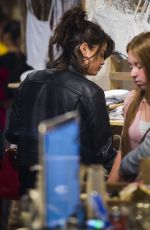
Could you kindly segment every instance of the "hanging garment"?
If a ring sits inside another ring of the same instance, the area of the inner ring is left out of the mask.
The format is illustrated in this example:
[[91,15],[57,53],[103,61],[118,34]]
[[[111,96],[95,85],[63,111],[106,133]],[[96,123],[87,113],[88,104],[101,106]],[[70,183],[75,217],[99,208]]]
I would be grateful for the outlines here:
[[[80,1],[81,0],[55,0],[54,3],[53,7],[52,18],[51,17],[50,22],[51,30],[54,31],[55,27],[59,22],[59,20],[62,16],[63,14],[64,13],[69,9],[74,6],[79,5]],[[57,58],[61,52],[61,49],[59,52],[56,48],[55,45],[53,46],[52,57],[53,57]]]
[[54,21],[53,19],[54,23],[54,26],[58,23],[60,18],[64,12],[65,12],[72,7],[79,4],[80,2],[80,0],[55,0],[54,3],[54,15],[53,13]]
[[126,46],[131,39],[138,34],[144,31],[149,31],[150,29],[150,25],[147,20],[148,16],[150,10],[149,9],[150,5],[148,5],[147,10],[144,12],[137,12],[137,10],[133,13],[129,13],[117,10],[117,9],[112,6],[107,6],[105,5],[98,7],[94,4],[92,0],[90,0],[89,8],[90,10],[89,19],[99,24],[112,38],[115,42],[115,51],[124,55],[125,56],[127,56],[126,50]]
[[46,65],[48,58],[48,53],[49,39],[52,34],[52,32],[49,25],[49,19],[51,16],[51,14],[52,10],[50,9],[49,17],[47,21],[38,20],[34,14],[32,8],[30,0],[27,0],[27,7],[30,3],[30,11],[28,7],[27,12],[26,37],[27,57],[27,63],[35,69],[43,69],[47,66]]
[[[26,33],[26,37],[27,57],[27,63],[33,67],[35,69],[44,69],[48,60],[48,54],[49,38],[53,35],[52,31],[54,30],[55,26],[59,21],[60,17],[62,16],[64,12],[74,5],[77,5],[81,2],[78,0],[52,0],[48,19],[47,21],[38,20],[34,14],[32,7],[31,0],[26,0],[27,6],[27,18]],[[54,51],[55,56],[57,52],[54,49]]]

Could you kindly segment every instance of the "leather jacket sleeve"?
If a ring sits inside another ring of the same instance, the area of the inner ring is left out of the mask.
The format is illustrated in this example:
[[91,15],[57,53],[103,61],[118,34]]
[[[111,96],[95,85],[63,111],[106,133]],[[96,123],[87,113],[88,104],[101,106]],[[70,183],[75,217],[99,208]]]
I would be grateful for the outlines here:
[[15,93],[14,100],[13,98],[12,105],[12,111],[14,112],[11,112],[9,120],[9,124],[8,129],[6,132],[6,137],[8,141],[14,144],[18,144],[18,138],[20,134],[20,129],[21,115],[20,110],[21,104],[20,89],[18,88]]
[[[37,150],[37,126],[41,120],[51,118],[69,111],[78,110],[81,118],[81,163],[88,164],[102,164],[108,171],[111,169],[116,153],[112,146],[112,137],[108,114],[103,90],[92,82],[88,81],[82,76],[71,73],[73,72],[57,73],[52,74],[47,71],[39,72],[30,76],[28,80],[25,80],[16,91],[15,96],[13,100],[12,111],[9,121],[10,121],[8,129],[6,133],[6,138],[12,143],[17,144],[19,143],[20,150],[22,158],[22,162],[28,161],[32,158],[36,159],[30,163],[33,164],[36,162]],[[52,80],[53,84],[50,84]],[[45,79],[50,79],[49,81]]]
[[[83,110],[79,108],[81,112],[81,117],[82,117],[86,120],[81,122],[81,138],[83,138],[81,142],[82,143],[84,143],[84,137],[82,132],[82,128],[84,129],[82,124],[87,125],[87,139],[89,139],[89,146],[87,143],[87,149],[82,149],[85,147],[81,146],[81,150],[85,150],[85,157],[82,158],[86,161],[82,163],[91,163],[97,164],[101,163],[108,170],[110,170],[112,166],[116,152],[113,148],[112,145],[112,138],[111,131],[108,114],[103,90],[99,89],[95,94],[95,95],[87,99],[88,98],[82,98],[81,101],[82,105],[83,103],[84,112]],[[88,156],[89,148],[91,151]],[[91,161],[92,158],[92,162]]]

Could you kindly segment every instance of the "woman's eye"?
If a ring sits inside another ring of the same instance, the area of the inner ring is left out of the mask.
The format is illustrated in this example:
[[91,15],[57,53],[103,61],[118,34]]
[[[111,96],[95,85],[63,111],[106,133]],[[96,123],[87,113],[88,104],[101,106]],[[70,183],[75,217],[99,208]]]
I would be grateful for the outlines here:
[[138,69],[144,68],[143,67],[143,66],[139,64],[137,65]]
[[134,68],[142,69],[144,67],[140,64],[133,65],[129,64],[130,71],[131,70]]

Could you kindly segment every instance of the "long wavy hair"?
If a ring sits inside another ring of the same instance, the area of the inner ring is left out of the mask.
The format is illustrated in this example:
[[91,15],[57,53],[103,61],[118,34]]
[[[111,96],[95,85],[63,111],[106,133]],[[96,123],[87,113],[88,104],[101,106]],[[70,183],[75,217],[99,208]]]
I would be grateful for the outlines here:
[[[105,59],[111,55],[114,49],[114,43],[110,36],[106,34],[102,28],[99,25],[87,20],[87,16],[85,11],[79,6],[72,8],[64,13],[60,21],[55,28],[53,37],[50,39],[49,46],[49,58],[50,56],[49,66],[53,66],[60,70],[64,70],[67,69],[71,62],[81,73],[85,74],[86,70],[85,66],[83,64],[83,56],[80,50],[80,45],[85,41],[91,49],[96,45],[100,47],[105,43],[107,43],[107,49],[105,53]],[[54,46],[59,54],[58,58],[52,57],[51,52]]]
[[127,154],[131,149],[128,133],[129,128],[133,121],[135,117],[140,104],[143,98],[145,98],[147,101],[149,105],[150,103],[150,32],[145,32],[136,36],[128,43],[127,48],[127,53],[130,51],[132,51],[133,55],[138,58],[138,59],[143,67],[146,77],[147,84],[145,88],[145,90],[142,90],[137,87],[135,89],[136,91],[135,96],[133,100],[128,109],[125,120],[125,124],[123,129],[121,145],[121,149],[123,156]]

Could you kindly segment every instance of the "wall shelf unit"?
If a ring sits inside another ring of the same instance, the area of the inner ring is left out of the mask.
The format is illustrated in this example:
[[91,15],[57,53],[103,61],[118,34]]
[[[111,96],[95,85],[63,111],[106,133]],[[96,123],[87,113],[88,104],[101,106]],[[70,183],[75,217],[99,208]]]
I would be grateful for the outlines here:
[[[110,89],[117,89],[128,88],[128,86],[133,87],[133,82],[131,77],[130,76],[130,72],[110,72],[109,75],[110,85]],[[123,86],[125,85],[125,82],[127,86]]]
[[131,77],[130,76],[130,71],[127,59],[124,59],[120,57],[113,55],[109,58],[108,64],[108,68],[109,82],[109,88],[112,89],[126,89],[130,90],[133,89],[134,85]]

